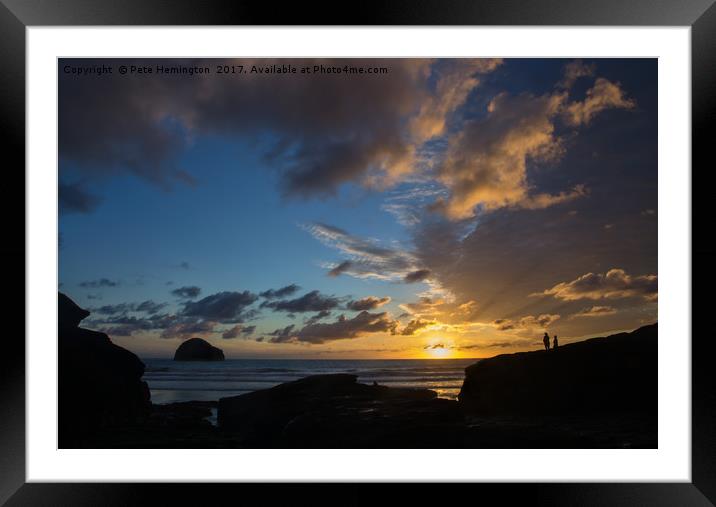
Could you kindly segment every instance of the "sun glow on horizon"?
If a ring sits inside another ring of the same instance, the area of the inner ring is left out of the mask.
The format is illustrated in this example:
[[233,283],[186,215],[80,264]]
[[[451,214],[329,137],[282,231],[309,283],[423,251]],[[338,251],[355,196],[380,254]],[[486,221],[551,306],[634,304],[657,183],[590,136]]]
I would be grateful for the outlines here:
[[427,359],[445,359],[457,357],[454,350],[452,343],[442,338],[437,337],[432,339],[424,346],[423,353],[423,357]]

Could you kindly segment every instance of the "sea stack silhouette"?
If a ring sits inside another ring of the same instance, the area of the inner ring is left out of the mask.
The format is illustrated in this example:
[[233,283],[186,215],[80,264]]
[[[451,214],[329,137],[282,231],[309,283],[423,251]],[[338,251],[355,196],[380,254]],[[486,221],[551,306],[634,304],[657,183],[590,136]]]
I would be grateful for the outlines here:
[[150,395],[146,382],[141,380],[145,366],[135,354],[113,343],[106,334],[78,327],[80,322],[91,313],[81,308],[63,293],[58,293],[58,344],[59,448],[84,448],[92,438],[119,426],[126,427],[142,423],[148,415],[151,408]]
[[174,356],[174,361],[223,361],[225,358],[222,350],[213,346],[206,341],[200,338],[191,338],[180,345],[177,349]]

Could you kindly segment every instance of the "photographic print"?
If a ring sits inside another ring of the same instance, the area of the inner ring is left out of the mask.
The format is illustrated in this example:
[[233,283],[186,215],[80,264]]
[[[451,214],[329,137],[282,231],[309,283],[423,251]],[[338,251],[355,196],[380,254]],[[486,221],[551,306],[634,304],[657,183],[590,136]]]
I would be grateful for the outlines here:
[[657,448],[657,220],[657,59],[454,58],[434,59],[59,59],[58,64],[59,141],[58,425],[59,448]]

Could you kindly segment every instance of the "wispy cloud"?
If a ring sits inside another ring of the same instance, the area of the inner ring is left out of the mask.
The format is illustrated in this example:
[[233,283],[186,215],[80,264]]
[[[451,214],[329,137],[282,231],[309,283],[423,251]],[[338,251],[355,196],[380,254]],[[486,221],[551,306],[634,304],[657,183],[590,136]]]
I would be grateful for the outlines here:
[[349,264],[329,265],[332,273],[340,266],[339,272],[358,278],[372,278],[391,281],[400,280],[407,275],[420,269],[417,258],[409,251],[381,245],[377,240],[361,238],[350,234],[344,230],[327,224],[315,223],[303,227],[311,234],[325,245],[335,249],[348,258]]
[[593,306],[590,308],[586,308],[570,316],[570,318],[591,317],[597,317],[611,315],[618,313],[616,309],[610,306]]
[[183,299],[194,299],[200,295],[201,291],[200,287],[195,286],[185,286],[178,288],[171,291],[173,295]]
[[78,284],[81,288],[111,288],[119,286],[121,284],[117,281],[114,281],[106,278],[102,278],[96,280],[84,281]]

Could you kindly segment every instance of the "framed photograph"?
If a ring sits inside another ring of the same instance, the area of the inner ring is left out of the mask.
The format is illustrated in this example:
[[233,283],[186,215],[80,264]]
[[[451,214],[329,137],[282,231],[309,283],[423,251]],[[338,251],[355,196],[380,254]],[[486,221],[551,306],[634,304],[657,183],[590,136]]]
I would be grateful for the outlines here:
[[[2,0],[2,94],[6,151],[18,157],[7,169],[24,189],[25,221],[7,220],[19,246],[2,250],[9,268],[24,260],[25,322],[3,374],[1,503],[14,504],[120,505],[204,499],[205,491],[148,483],[222,483],[226,495],[244,494],[250,483],[467,483],[477,496],[550,505],[712,505],[714,501],[714,395],[710,387],[710,342],[692,324],[692,304],[702,316],[709,297],[692,297],[692,266],[702,265],[695,280],[706,287],[711,280],[712,239],[693,240],[692,226],[710,211],[693,208],[695,164],[705,165],[706,127],[714,109],[716,8],[709,1],[608,3],[545,1],[518,4],[400,2],[366,7],[346,23],[305,6],[282,9],[247,2],[101,3]],[[312,503],[316,492],[295,484],[274,491]],[[375,494],[355,484],[350,495],[362,504]],[[6,198],[8,218],[22,205]]]

